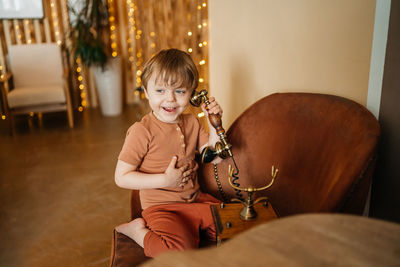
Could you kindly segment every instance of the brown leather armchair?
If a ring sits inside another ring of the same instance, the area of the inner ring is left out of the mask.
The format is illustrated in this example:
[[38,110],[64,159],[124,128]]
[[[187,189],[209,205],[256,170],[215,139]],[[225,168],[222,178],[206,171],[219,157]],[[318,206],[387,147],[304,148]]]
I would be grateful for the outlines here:
[[[269,182],[272,164],[280,170],[273,186],[266,191],[259,192],[257,196],[268,196],[270,202],[281,217],[300,213],[321,212],[333,212],[362,214],[366,202],[376,158],[377,145],[380,132],[379,124],[375,118],[367,109],[353,101],[340,97],[330,95],[303,93],[278,93],[263,98],[247,109],[232,125],[227,132],[228,141],[233,145],[232,151],[240,171],[238,180],[242,186],[261,186]],[[124,235],[114,232],[111,261],[110,266],[136,266],[146,259],[141,248]],[[200,181],[203,191],[221,199],[214,175],[213,164],[206,164],[200,167]],[[235,197],[235,192],[228,184],[228,165],[232,163],[231,159],[226,159],[217,166],[223,189],[229,198]],[[137,191],[132,192],[132,218],[139,216],[141,211]]]

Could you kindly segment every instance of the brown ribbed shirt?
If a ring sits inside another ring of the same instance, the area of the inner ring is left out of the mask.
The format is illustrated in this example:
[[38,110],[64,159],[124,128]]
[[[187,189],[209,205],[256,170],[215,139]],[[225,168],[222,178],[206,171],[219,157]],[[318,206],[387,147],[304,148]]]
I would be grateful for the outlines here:
[[[133,165],[138,166],[138,171],[151,174],[164,173],[168,166],[174,155],[177,156],[177,168],[189,163],[191,168],[197,164],[195,160],[195,151],[207,143],[209,137],[208,133],[204,130],[195,116],[191,114],[182,114],[178,123],[166,123],[158,120],[152,112],[143,117],[141,121],[135,123],[128,129],[124,144],[120,153],[118,159]],[[140,190],[140,194],[141,204],[143,209],[155,205],[182,202],[193,202],[197,197],[199,190],[199,185],[197,179],[197,171],[191,175],[189,182],[184,187],[151,189],[146,189]]]

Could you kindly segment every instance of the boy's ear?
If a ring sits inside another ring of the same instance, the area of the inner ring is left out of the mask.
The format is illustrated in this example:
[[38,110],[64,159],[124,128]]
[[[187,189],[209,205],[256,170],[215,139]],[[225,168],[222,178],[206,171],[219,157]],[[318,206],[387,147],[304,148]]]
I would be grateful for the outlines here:
[[142,87],[145,94],[146,99],[149,99],[149,97],[146,89],[143,85]]

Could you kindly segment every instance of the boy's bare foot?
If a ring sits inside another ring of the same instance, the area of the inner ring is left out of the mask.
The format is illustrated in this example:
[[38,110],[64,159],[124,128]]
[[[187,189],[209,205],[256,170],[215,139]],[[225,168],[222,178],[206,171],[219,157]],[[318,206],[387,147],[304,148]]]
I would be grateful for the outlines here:
[[141,218],[137,218],[132,221],[128,223],[122,224],[116,227],[115,228],[116,231],[125,235],[129,237],[142,247],[144,247],[143,243],[145,235],[149,231],[146,227],[145,220]]

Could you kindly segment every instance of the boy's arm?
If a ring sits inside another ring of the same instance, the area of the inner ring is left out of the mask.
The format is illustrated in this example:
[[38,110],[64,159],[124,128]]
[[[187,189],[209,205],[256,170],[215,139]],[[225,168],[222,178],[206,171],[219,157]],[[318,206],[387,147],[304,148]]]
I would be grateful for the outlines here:
[[115,172],[115,181],[118,186],[123,188],[130,189],[152,189],[156,188],[173,187],[182,186],[188,181],[188,177],[192,171],[185,166],[179,168],[175,168],[177,160],[177,156],[174,156],[171,161],[169,165],[164,173],[155,174],[151,174],[143,173],[137,170],[137,166],[127,163],[121,160],[118,160]]
[[118,160],[115,172],[115,181],[118,186],[123,188],[130,189],[143,189],[160,188],[164,187],[164,179],[163,174],[148,174],[137,171],[137,166],[127,163],[121,160]]

